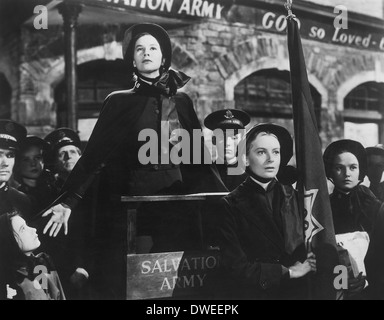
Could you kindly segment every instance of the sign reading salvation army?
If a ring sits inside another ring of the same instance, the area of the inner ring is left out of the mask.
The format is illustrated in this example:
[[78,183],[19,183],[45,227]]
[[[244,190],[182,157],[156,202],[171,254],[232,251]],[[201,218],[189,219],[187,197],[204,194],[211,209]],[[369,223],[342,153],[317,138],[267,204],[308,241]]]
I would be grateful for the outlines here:
[[165,298],[169,297],[192,296],[198,296],[203,297],[211,292],[215,277],[219,277],[220,260],[218,252],[197,252],[193,253],[177,252],[158,253],[148,254],[136,254],[127,256],[127,300],[138,299]]
[[117,8],[132,9],[145,12],[171,16],[175,18],[189,17],[222,19],[223,17],[224,8],[229,8],[232,3],[231,1],[223,0],[82,0],[83,2],[96,4],[96,3],[109,5]]

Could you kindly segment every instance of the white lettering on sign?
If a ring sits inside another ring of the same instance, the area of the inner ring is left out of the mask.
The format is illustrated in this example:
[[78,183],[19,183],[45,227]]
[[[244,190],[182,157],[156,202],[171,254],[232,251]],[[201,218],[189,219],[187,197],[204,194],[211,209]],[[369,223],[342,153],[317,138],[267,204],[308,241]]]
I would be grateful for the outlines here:
[[[262,24],[263,28],[267,29],[271,29],[273,28],[277,31],[281,32],[285,30],[287,26],[287,23],[286,16],[284,15],[277,16],[274,12],[268,12],[263,15],[262,22]],[[299,20],[296,18],[298,22],[298,26],[300,29],[301,24]]]
[[326,34],[325,30],[323,28],[319,28],[315,26],[312,26],[310,30],[309,37],[312,38],[324,39],[324,38]]
[[184,14],[201,17],[207,17],[212,18],[221,19],[221,15],[223,8],[225,7],[218,4],[210,3],[208,1],[198,0],[184,0],[181,5],[177,13],[180,14]]
[[145,10],[157,11],[167,13],[176,13],[182,15],[187,15],[204,18],[212,18],[221,19],[224,6],[217,3],[206,0],[185,0],[181,1],[167,0],[97,0],[99,1],[108,3],[113,4],[118,6],[135,7]]
[[366,37],[362,37],[355,34],[350,34],[342,32],[340,31],[343,29],[335,29],[332,39],[333,42],[338,43],[351,45],[362,46],[366,48],[368,48],[369,47],[371,42],[372,34],[370,34]]
[[[384,38],[381,34],[375,33],[368,33],[364,34],[360,31],[353,32],[348,29],[348,13],[345,7],[341,6],[337,6],[336,8],[340,14],[335,18],[334,28],[324,24],[316,25],[310,25],[313,23],[309,20],[304,20],[305,24],[303,25],[304,33],[303,35],[308,37],[309,39],[325,41],[326,42],[331,42],[340,45],[362,48],[363,49],[374,49],[384,51]],[[281,33],[285,31],[287,27],[287,23],[285,15],[277,15],[276,13],[263,11],[261,16],[260,14],[260,20],[259,25],[264,29],[279,32]],[[300,21],[296,18],[299,27],[300,29]]]
[[165,277],[162,282],[160,289],[161,291],[166,290],[182,289],[190,287],[194,288],[195,287],[203,287],[204,285],[204,281],[207,275],[205,274],[190,274],[192,275],[188,275],[169,277]]
[[152,277],[161,274],[161,285],[159,281],[159,286],[161,291],[172,290],[179,288],[182,289],[189,288],[202,287],[209,271],[218,267],[219,265],[219,261],[218,257],[212,256],[204,256],[200,257],[176,258],[149,260],[142,261],[141,266],[141,274]]
[[156,260],[154,262],[149,260],[143,261],[141,265],[141,274],[176,272],[180,269],[182,271],[189,270],[187,271],[196,270],[215,269],[218,265],[218,261],[217,257],[213,256],[209,256],[207,257],[195,257],[187,259],[175,258],[172,259]]

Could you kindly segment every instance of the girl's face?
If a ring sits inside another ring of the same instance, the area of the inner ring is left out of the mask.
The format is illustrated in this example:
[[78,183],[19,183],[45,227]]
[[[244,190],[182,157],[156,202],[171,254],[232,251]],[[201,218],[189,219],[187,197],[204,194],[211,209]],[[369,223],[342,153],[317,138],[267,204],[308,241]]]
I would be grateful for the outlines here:
[[14,216],[11,221],[12,226],[14,235],[20,249],[24,254],[29,255],[40,246],[40,242],[37,234],[35,229],[28,226],[23,218],[19,216]]
[[133,62],[133,66],[136,67],[139,72],[145,76],[152,78],[155,78],[160,75],[159,70],[163,62],[163,57],[160,45],[156,38],[148,34],[149,35],[144,35],[137,40],[134,49]]
[[359,164],[358,160],[355,155],[349,152],[343,152],[335,157],[332,167],[332,177],[335,187],[343,191],[349,191],[358,185],[359,181],[359,175],[360,173],[359,168]]
[[279,170],[281,159],[280,148],[280,144],[277,138],[273,135],[265,133],[259,133],[256,138],[251,144],[248,154],[246,158],[246,164],[250,169],[253,173],[262,178],[269,179],[275,178]]
[[20,175],[25,178],[32,179],[38,179],[40,176],[44,168],[44,165],[42,151],[39,147],[35,146],[31,146],[24,151],[20,154],[20,162],[19,167]]

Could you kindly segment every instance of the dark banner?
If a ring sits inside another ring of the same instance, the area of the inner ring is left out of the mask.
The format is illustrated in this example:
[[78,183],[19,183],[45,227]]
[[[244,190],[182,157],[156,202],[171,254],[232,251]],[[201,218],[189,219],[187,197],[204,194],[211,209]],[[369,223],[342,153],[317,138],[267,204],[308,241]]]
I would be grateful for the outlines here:
[[[231,0],[78,0],[84,4],[119,10],[131,10],[149,14],[179,19],[201,19],[205,18],[223,20],[253,25],[260,29],[285,34],[287,25],[286,16],[280,9],[283,9],[283,3],[277,11],[261,9],[246,5],[242,6],[232,5],[237,2]],[[318,19],[308,18],[304,16],[298,16],[300,31],[303,38],[345,46],[378,51],[384,51],[384,32],[352,23],[349,23],[347,29],[338,29],[334,27],[332,18],[327,17],[327,22],[321,21],[322,17]],[[335,18],[338,14],[334,14]]]
[[107,6],[119,9],[133,9],[145,13],[178,18],[204,18],[223,19],[226,11],[230,8],[232,1],[228,0],[82,0],[80,1],[86,4]]
[[[372,31],[366,28],[349,23],[347,29],[338,29],[334,27],[332,19],[328,24],[303,17],[297,17],[299,21],[300,32],[303,38],[329,43],[361,49],[367,49],[379,51],[384,51],[384,32]],[[284,14],[258,9],[256,11],[255,22],[258,28],[275,32],[286,34],[287,21],[286,20],[286,14]]]

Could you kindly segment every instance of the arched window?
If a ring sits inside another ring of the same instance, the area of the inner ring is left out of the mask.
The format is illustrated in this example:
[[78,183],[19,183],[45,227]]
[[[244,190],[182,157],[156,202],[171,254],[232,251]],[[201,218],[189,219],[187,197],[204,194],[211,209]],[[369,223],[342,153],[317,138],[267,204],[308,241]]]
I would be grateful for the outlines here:
[[383,124],[384,102],[384,84],[375,82],[366,82],[353,89],[344,99],[344,134],[345,138],[357,140],[367,147],[383,142],[383,137],[384,129]]
[[[267,69],[256,72],[239,82],[235,89],[235,103],[236,107],[249,113],[252,117],[254,123],[263,122],[274,122],[279,123],[285,126],[293,133],[292,113],[292,105],[290,79],[290,75],[288,71],[280,71],[276,69]],[[310,86],[312,96],[318,125],[320,130],[321,96],[313,86]]]
[[[79,134],[83,141],[88,139],[101,109],[104,100],[111,92],[119,90],[127,89],[130,81],[125,64],[122,60],[109,61],[105,60],[96,60],[79,65],[77,69],[78,85],[78,108],[77,113]],[[55,91],[55,100],[57,103],[57,117],[58,127],[66,126],[67,112],[65,94],[65,83],[63,80],[57,87]]]
[[7,119],[11,118],[11,107],[12,89],[4,74],[0,72],[0,118]]
[[380,112],[380,107],[383,103],[383,99],[384,95],[383,91],[384,87],[384,84],[380,84],[375,82],[368,82],[358,86],[354,89],[345,97],[344,102],[344,110],[375,111]]

